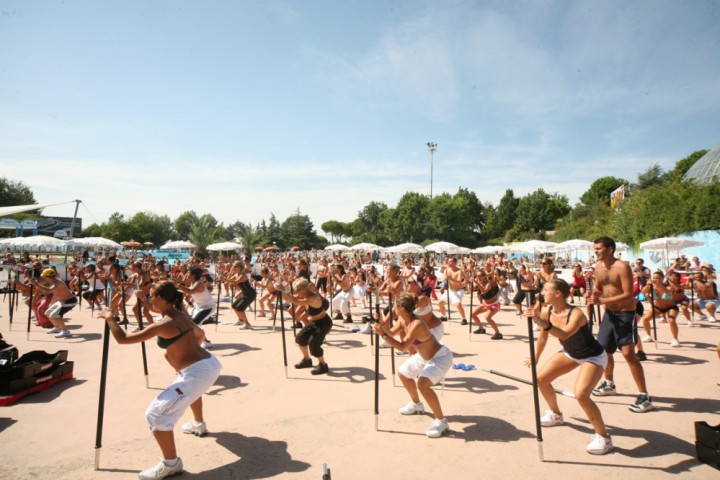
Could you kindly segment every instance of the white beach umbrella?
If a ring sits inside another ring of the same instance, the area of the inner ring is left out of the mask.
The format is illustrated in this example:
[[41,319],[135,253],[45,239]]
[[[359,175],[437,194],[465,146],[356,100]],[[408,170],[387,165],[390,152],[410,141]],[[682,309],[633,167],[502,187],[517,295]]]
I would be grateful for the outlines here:
[[244,247],[243,245],[235,242],[223,242],[219,243],[209,244],[206,248],[209,251],[229,251],[243,249]]
[[25,237],[18,237],[6,239],[3,243],[4,245],[36,248],[43,247],[47,248],[62,247],[66,246],[66,242],[53,237],[41,235]]
[[398,245],[387,248],[387,251],[391,253],[422,253],[426,250],[420,245],[413,243],[404,243]]
[[345,251],[350,250],[350,247],[340,244],[335,244],[325,247],[325,250],[332,251]]
[[66,241],[66,245],[76,246],[95,247],[114,248],[119,249],[124,248],[119,244],[109,239],[102,237],[86,237],[82,238],[76,238]]
[[191,249],[197,247],[192,242],[186,241],[178,240],[180,241],[171,241],[164,244],[160,249],[165,249],[169,250],[176,249]]
[[501,246],[485,246],[483,247],[479,247],[470,251],[473,253],[485,254],[504,253],[508,253],[509,249],[505,247]]
[[441,241],[439,242],[432,243],[424,247],[426,251],[431,251],[431,252],[448,254],[449,253],[461,253],[457,251],[460,247],[458,245],[448,242]]
[[682,237],[661,237],[663,238],[654,239],[640,244],[640,248],[646,251],[653,252],[662,252],[665,265],[669,265],[670,261],[670,252],[673,251],[679,255],[680,251],[686,248],[695,247],[704,245],[704,242]]
[[510,247],[510,251],[514,252],[523,253],[532,253],[545,252],[557,245],[555,242],[551,242],[538,240],[530,240]]
[[370,243],[360,243],[350,247],[351,250],[360,251],[361,251],[385,250],[383,248],[378,245]]

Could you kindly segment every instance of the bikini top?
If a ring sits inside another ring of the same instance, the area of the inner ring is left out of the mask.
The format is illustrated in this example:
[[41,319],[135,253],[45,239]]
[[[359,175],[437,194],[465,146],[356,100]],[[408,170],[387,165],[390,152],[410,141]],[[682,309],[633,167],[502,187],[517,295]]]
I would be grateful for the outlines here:
[[307,310],[308,315],[313,316],[313,317],[322,313],[326,311],[329,307],[329,300],[323,297],[321,306],[319,308],[310,306],[311,305],[307,305],[306,312]]
[[157,339],[157,346],[163,349],[166,349],[186,334],[191,331],[192,331],[192,327],[191,327],[184,331],[179,328],[175,323],[169,322],[176,328],[177,328],[180,333],[172,338],[165,338],[158,336]]

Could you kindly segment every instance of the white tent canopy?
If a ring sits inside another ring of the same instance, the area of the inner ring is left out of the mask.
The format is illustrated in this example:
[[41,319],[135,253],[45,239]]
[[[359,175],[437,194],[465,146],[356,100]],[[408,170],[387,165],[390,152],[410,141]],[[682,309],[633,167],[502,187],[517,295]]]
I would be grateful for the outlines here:
[[12,206],[0,207],[0,217],[11,215],[22,212],[40,209],[52,206],[65,204],[68,203],[75,203],[75,201],[70,201],[66,202],[50,203],[42,204],[22,205],[16,206]]
[[229,251],[243,249],[244,247],[243,245],[238,243],[232,242],[222,242],[220,243],[216,243],[208,245],[206,249],[210,251]]

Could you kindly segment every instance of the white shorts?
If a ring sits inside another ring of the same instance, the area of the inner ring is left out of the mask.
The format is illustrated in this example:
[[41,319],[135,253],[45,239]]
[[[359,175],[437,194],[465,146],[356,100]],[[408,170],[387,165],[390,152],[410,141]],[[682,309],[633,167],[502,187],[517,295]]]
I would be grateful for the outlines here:
[[352,290],[355,297],[364,298],[365,295],[368,287],[366,283],[365,285],[359,286],[361,285],[354,285]]
[[430,329],[429,329],[431,334],[435,337],[438,342],[441,342],[442,336],[443,338],[445,326],[443,322],[437,326]]
[[172,431],[175,425],[190,404],[202,396],[216,381],[220,373],[222,366],[216,357],[211,354],[210,358],[201,360],[181,370],[172,384],[149,404],[145,414],[148,425],[152,431]]
[[[440,296],[439,301],[444,303],[447,302],[451,305],[457,305],[462,303],[465,293],[465,289],[456,290],[448,289],[446,293]],[[449,302],[447,301],[449,296]]]
[[570,356],[564,349],[560,351],[567,357],[572,360],[579,365],[583,363],[591,363],[598,366],[602,367],[604,370],[607,366],[608,360],[607,354],[604,350],[601,354],[595,356],[582,359],[577,359]]
[[453,357],[452,352],[443,344],[436,354],[430,360],[425,360],[417,353],[413,355],[404,363],[398,368],[398,373],[406,378],[415,379],[422,377],[426,377],[434,384],[441,382],[445,377],[453,362]]

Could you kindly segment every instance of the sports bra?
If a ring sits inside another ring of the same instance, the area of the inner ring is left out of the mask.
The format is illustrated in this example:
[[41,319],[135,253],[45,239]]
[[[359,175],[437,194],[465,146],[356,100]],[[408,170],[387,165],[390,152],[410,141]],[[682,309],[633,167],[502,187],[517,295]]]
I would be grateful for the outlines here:
[[192,327],[191,327],[184,331],[179,328],[175,323],[169,322],[176,328],[177,328],[180,333],[172,338],[165,338],[158,336],[157,339],[157,346],[163,349],[166,349],[186,334],[191,331],[192,331]]
[[309,315],[314,317],[315,316],[320,314],[326,311],[329,307],[329,303],[328,299],[323,297],[321,307],[319,307],[319,308],[308,305],[306,310]]
[[499,288],[498,285],[493,286],[495,287],[490,288],[487,292],[483,293],[480,294],[480,297],[484,300],[488,300],[492,298],[496,297],[499,292]]
[[413,312],[414,314],[418,316],[423,316],[433,312],[433,307],[431,306],[433,305],[429,304],[423,307],[417,307]]

